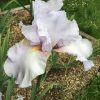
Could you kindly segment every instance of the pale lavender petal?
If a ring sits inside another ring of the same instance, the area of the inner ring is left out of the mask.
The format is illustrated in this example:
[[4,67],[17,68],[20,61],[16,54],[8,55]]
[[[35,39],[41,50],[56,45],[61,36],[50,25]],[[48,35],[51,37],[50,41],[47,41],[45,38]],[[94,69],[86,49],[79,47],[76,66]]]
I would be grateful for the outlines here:
[[[23,87],[21,88],[27,87],[32,85],[31,82],[31,81],[39,75],[43,74],[45,71],[46,64],[47,60],[50,55],[50,51],[49,53],[47,52],[45,53],[44,51],[44,53],[39,50],[34,50],[34,48],[39,49],[36,47],[32,48],[22,44],[24,42],[20,42],[22,43],[19,43],[10,48],[8,52],[9,56],[8,54],[8,58],[5,62],[4,66],[4,70],[7,75],[16,79],[15,83],[16,82],[17,85],[18,83],[19,87]],[[15,52],[16,51],[18,52]]]
[[36,0],[32,2],[33,8],[33,12],[35,17],[39,15],[40,17],[41,15],[40,14],[50,13],[48,12],[52,11],[57,11],[61,9],[63,5],[63,0],[50,0],[47,2],[46,2],[42,0]]
[[36,1],[32,1],[32,4],[34,16],[35,20],[38,16],[41,16],[41,14],[44,14],[49,12],[50,10],[50,8],[45,1],[39,0],[34,0]]
[[70,44],[58,49],[58,50],[55,51],[60,52],[65,52],[74,56],[76,56],[76,60],[78,60],[82,62],[83,62],[84,66],[85,64],[84,68],[86,69],[87,68],[88,69],[94,65],[89,61],[88,62],[88,57],[91,55],[93,50],[91,42],[86,39],[80,39],[76,41],[71,43]]
[[16,43],[15,45],[10,48],[7,54],[9,58],[11,61],[15,61],[21,58],[19,58],[20,56],[18,55],[24,56],[25,51],[26,53],[27,48],[23,45],[20,43]]
[[25,37],[25,38],[29,40],[31,45],[35,45],[40,44],[40,40],[38,35],[37,32],[37,27],[34,23],[33,21],[32,25],[25,25],[21,23],[23,22],[20,22],[21,31],[22,33]]
[[49,6],[52,10],[56,10],[56,11],[61,9],[63,5],[63,0],[50,0],[47,2]]
[[85,72],[86,71],[87,71],[93,67],[94,65],[93,61],[89,60],[83,62]]
[[40,39],[42,43],[42,51],[51,51],[52,49],[52,45],[50,36],[46,27],[44,23],[43,25],[43,23],[39,18],[36,22],[38,29],[38,34]]

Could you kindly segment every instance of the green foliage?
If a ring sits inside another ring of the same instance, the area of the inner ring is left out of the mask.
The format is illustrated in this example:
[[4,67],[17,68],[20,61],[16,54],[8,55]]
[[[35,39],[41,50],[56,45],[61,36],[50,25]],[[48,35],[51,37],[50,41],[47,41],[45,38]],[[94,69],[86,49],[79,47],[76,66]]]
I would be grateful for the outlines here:
[[58,53],[54,52],[52,52],[50,60],[51,66],[53,68],[55,68],[57,64],[58,57]]
[[90,84],[86,87],[84,88],[76,94],[73,100],[100,100],[100,76],[95,76],[92,80]]
[[63,9],[67,12],[67,16],[70,18],[71,16],[75,14],[75,17],[74,17],[77,21],[80,28],[80,30],[84,31],[85,33],[89,33],[88,34],[93,36],[97,38],[100,38],[100,32],[99,34],[100,30],[100,9],[99,11],[100,7],[100,0],[64,0],[64,5]]
[[36,94],[38,91],[41,83],[42,75],[38,77],[37,82],[33,87],[32,90],[31,95],[31,99],[29,100],[35,100],[36,98]]
[[22,7],[20,6],[24,7],[24,5],[29,4],[30,0],[4,0],[6,1],[1,1],[0,4],[0,8],[3,10],[9,10],[13,8],[20,7],[18,6]]
[[[9,11],[8,12],[8,13],[4,15],[1,15],[0,18],[0,91],[3,93],[5,93],[7,85],[8,82],[9,84],[8,83],[8,87],[10,83],[7,81],[10,79],[5,75],[3,67],[4,61],[6,60],[8,47],[9,46],[9,42],[10,28],[11,22],[13,18],[10,16]],[[9,92],[10,94],[10,91]]]
[[3,64],[6,58],[8,48],[9,36],[9,32],[8,32],[5,37],[3,41],[2,45],[0,45],[0,90],[3,90],[4,88],[5,82],[6,84],[7,78],[5,76],[3,68]]
[[100,55],[100,41],[99,44],[95,45],[93,45],[93,52],[91,56],[90,55],[90,59],[94,59],[98,56]]
[[[58,54],[59,53],[53,52],[52,51],[52,55],[51,55],[49,63],[53,64],[52,65],[51,68],[54,69],[58,69],[65,68],[66,69],[71,67],[75,64],[78,63],[75,59],[75,57],[71,56],[70,56],[68,60],[66,60],[63,64],[58,62],[59,57]],[[67,55],[66,54],[66,56],[67,56]]]
[[45,87],[43,91],[40,92],[38,96],[37,96],[35,100],[40,100],[44,97],[42,96],[45,96],[48,91],[53,88],[54,84],[55,83],[51,83],[49,84]]
[[46,73],[44,74],[39,76],[37,80],[37,83],[32,87],[31,98],[30,100],[36,100],[36,94],[38,93],[40,86],[45,79],[46,77]]
[[6,92],[6,96],[5,100],[11,100],[11,96],[12,96],[15,84],[15,80],[13,79],[9,79],[8,82],[8,84]]
[[[5,61],[7,53],[9,40],[10,28],[9,30],[11,22],[13,18],[10,16],[9,11],[7,14],[3,15],[0,16],[0,67],[1,68],[2,68],[3,64],[4,60]],[[0,68],[0,71],[1,71],[1,69]]]
[[10,12],[9,14],[9,10],[6,14],[2,15],[0,15],[0,34],[5,33],[6,33],[10,26],[12,19],[13,21],[13,17],[11,17]]
[[[99,34],[100,30],[100,7],[99,3],[100,5],[100,0],[64,0],[64,4],[63,8],[67,13],[67,15],[71,20],[75,18],[77,21],[80,28],[80,30],[81,30],[99,39],[100,37],[100,32]],[[9,9],[21,6],[25,8],[25,9],[29,11],[29,10],[24,7],[24,5],[29,4],[31,5],[31,1],[33,0],[10,0],[11,1],[6,0],[5,2],[1,2],[0,5],[1,8],[4,9]],[[32,13],[32,6],[31,8],[30,6],[31,10],[30,12]],[[48,0],[43,0],[46,1]]]
[[56,83],[52,82],[54,83],[49,83],[48,85],[44,86],[44,89],[41,89],[41,87],[47,75],[46,73],[44,74],[39,76],[37,80],[37,83],[33,86],[31,94],[31,99],[29,100],[40,100],[45,96],[48,91],[54,88],[61,88],[65,89],[65,86],[61,84]]
[[8,48],[9,36],[9,31],[4,38],[3,41],[2,45],[0,45],[0,87],[1,89],[3,85],[6,80],[6,79],[3,68],[3,64],[6,58]]

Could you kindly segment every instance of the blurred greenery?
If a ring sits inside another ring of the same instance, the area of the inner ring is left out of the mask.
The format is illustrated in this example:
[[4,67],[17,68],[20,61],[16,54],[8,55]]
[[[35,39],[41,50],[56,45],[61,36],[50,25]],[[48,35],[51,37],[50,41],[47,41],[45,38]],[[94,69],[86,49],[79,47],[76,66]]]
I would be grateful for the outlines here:
[[64,2],[64,6],[63,8],[67,13],[68,16],[73,16],[71,15],[75,14],[75,17],[74,17],[77,21],[80,28],[80,30],[81,30],[89,34],[90,35],[94,36],[96,38],[100,38],[100,9],[99,11],[100,7],[100,0],[65,0]]
[[73,100],[100,100],[100,76],[95,76],[87,87],[85,87],[80,91],[76,94]]
[[[5,5],[9,4],[9,6],[6,9],[12,9],[13,8],[19,7],[19,5],[16,2],[18,2],[24,5],[26,5],[30,3],[30,0],[2,0],[2,1],[0,1],[0,7],[1,9],[4,8]],[[20,6],[21,6],[21,5]]]
[[[65,0],[64,3],[63,9],[67,12],[67,15],[70,19],[70,17],[74,16],[74,17],[77,21],[81,31],[83,31],[92,36],[98,39],[100,38],[100,32],[99,34],[100,30],[100,9],[99,11],[100,7],[100,0]],[[4,1],[0,1],[0,8],[3,8],[4,7],[6,3],[13,1],[17,1],[21,3],[23,5],[29,4],[30,0],[2,0]],[[19,6],[19,5],[15,3],[17,2],[12,2],[7,8],[8,9],[14,8]],[[46,1],[48,0],[44,0]]]

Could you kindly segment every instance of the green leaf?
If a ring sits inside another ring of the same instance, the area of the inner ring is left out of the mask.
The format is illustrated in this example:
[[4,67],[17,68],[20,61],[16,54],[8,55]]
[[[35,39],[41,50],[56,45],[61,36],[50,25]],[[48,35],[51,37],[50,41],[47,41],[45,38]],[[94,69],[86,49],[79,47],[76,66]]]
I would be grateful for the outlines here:
[[93,52],[91,56],[88,58],[92,59],[95,59],[99,54],[100,56],[100,44],[96,44],[98,45],[93,45]]
[[6,4],[2,9],[3,10],[7,9],[9,5],[10,6],[14,1],[15,0],[11,0],[7,3]]
[[9,28],[12,21],[14,17],[11,16],[9,12],[9,10],[5,15],[1,15],[0,18],[0,34],[5,33],[6,33],[6,32]]
[[41,100],[44,95],[45,97],[45,95],[49,90],[53,88],[54,84],[55,83],[50,83],[52,84],[48,84],[48,86],[41,92],[39,96],[36,97],[36,100]]
[[75,12],[70,18],[70,20],[73,20],[75,17]]
[[40,85],[44,82],[45,79],[47,74],[46,73],[44,74],[39,76],[37,80],[37,83],[33,86],[31,94],[31,99],[29,100],[35,100],[36,98],[36,94],[39,90]]
[[22,3],[17,0],[14,0],[15,3],[22,7],[27,11],[30,13],[30,10],[25,7]]
[[35,100],[37,91],[38,91],[41,83],[41,79],[43,78],[42,75],[40,75],[37,80],[37,83],[33,86],[31,94],[31,99],[29,100]]
[[5,61],[7,53],[9,40],[9,36],[10,32],[8,31],[3,41],[2,48],[2,57],[3,55],[2,61]]
[[34,16],[32,6],[32,0],[30,0],[30,11],[33,18]]
[[8,82],[7,91],[6,92],[6,96],[5,100],[11,100],[11,98],[14,88],[15,84],[15,80],[14,79],[10,79]]
[[32,87],[31,98],[30,100],[34,100],[37,88],[37,84],[36,84]]
[[1,55],[2,57],[1,48],[2,50],[1,43],[1,33],[0,35],[0,67],[2,64],[2,58]]
[[52,66],[50,67],[55,67],[56,65],[56,63],[58,59],[58,54],[56,52],[52,52],[51,57],[51,62]]
[[3,62],[5,61],[7,53],[9,40],[9,33],[7,33],[3,41],[3,43],[0,48],[0,74],[1,78],[3,74]]

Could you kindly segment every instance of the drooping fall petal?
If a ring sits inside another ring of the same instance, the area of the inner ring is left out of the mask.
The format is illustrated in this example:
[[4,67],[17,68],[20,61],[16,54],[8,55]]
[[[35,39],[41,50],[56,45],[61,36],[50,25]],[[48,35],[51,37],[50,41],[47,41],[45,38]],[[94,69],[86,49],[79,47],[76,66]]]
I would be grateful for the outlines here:
[[93,67],[94,65],[93,61],[89,60],[83,62],[85,72],[86,71],[89,71],[87,70],[91,69],[92,65]]
[[55,50],[55,51],[60,52],[64,52],[74,56],[76,56],[76,60],[78,60],[82,62],[83,62],[84,66],[84,68],[86,71],[90,69],[90,68],[94,66],[93,62],[89,60],[88,61],[88,57],[92,54],[92,50],[93,51],[91,42],[86,39],[80,39],[78,40],[73,42],[65,46]]
[[14,45],[14,46],[9,49],[8,54],[8,58],[5,62],[4,67],[5,72],[8,76],[13,77],[16,79],[16,84],[20,85],[19,86],[24,88],[25,87],[31,86],[31,84],[32,86],[31,81],[39,75],[43,74],[45,71],[46,63],[48,58],[50,54],[50,51],[49,53],[45,52],[43,52],[39,49],[41,49],[40,46],[31,47],[24,44],[27,44],[25,43],[21,42]]

